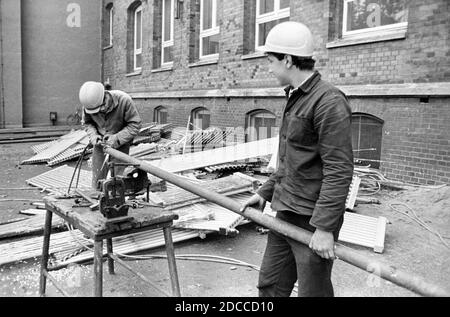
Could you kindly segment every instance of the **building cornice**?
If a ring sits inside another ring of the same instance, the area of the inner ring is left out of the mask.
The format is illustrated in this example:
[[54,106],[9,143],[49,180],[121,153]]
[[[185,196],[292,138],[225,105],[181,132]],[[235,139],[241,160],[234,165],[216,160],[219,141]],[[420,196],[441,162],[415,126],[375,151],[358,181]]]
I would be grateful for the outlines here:
[[[336,86],[340,89],[349,97],[445,97],[450,96],[450,82],[441,82],[437,83],[400,84],[363,85],[348,85]],[[254,88],[232,89],[222,89],[175,91],[159,91],[153,92],[129,91],[128,93],[135,99],[145,99],[190,98],[220,98],[237,97],[241,98],[250,97],[285,97],[284,90],[279,87],[272,87],[270,88]]]

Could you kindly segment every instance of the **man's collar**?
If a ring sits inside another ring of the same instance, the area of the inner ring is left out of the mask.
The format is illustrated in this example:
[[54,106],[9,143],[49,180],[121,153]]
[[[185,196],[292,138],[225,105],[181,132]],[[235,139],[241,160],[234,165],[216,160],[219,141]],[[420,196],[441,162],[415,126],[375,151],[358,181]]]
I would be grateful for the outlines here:
[[118,97],[112,94],[108,91],[105,91],[105,94],[109,94],[109,101],[104,112],[105,114],[110,112],[111,111],[116,107],[118,103]]
[[308,77],[296,88],[295,88],[291,86],[286,87],[285,90],[286,94],[290,97],[291,95],[299,90],[300,90],[305,94],[309,92],[312,88],[321,78],[321,77],[320,73],[316,70]]

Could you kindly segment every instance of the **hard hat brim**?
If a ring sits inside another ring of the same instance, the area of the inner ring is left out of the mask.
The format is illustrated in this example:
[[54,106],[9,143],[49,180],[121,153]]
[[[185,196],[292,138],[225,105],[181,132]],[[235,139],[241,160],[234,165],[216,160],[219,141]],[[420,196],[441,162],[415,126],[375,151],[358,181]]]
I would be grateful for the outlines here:
[[96,107],[98,108],[91,109],[87,109],[86,106],[84,109],[87,114],[95,114],[99,112],[100,110],[100,106]]

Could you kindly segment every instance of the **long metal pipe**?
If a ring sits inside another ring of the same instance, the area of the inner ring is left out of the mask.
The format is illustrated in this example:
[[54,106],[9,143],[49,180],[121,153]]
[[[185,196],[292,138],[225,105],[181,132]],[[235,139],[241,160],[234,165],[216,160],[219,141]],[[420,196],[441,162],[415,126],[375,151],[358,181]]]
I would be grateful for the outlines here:
[[[301,243],[308,245],[312,236],[311,232],[302,229],[289,223],[273,217],[262,214],[259,210],[252,208],[247,208],[241,213],[241,205],[235,201],[227,197],[212,191],[203,188],[197,184],[192,183],[183,178],[154,166],[144,161],[136,159],[112,148],[106,147],[104,152],[119,160],[138,167],[138,168],[208,200],[232,211],[276,232],[280,233]],[[351,248],[336,243],[335,254],[337,258],[357,267],[374,275],[378,276],[395,284],[423,296],[450,297],[450,291],[439,286],[430,283],[418,276],[412,275],[402,271],[390,265],[369,259]]]

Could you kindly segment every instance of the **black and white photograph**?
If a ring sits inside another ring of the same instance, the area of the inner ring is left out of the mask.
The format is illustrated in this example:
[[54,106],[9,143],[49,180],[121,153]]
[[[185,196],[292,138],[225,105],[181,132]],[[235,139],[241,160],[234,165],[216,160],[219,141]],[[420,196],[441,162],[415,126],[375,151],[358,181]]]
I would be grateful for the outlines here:
[[279,313],[299,307],[298,297],[379,298],[450,297],[450,0],[0,0],[0,298],[70,297],[162,298],[151,302],[163,312],[209,314],[217,312]]

